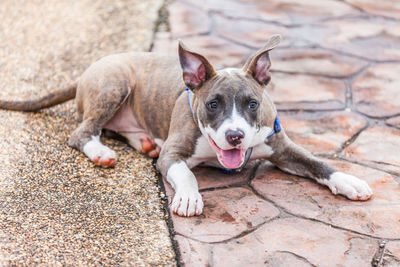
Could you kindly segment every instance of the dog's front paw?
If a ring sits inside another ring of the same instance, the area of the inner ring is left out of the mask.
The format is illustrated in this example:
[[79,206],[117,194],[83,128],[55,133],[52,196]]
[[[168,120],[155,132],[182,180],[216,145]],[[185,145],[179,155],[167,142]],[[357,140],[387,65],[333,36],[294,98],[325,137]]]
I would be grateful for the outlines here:
[[181,190],[176,192],[171,205],[171,208],[173,212],[181,216],[190,216],[199,215],[202,213],[203,207],[203,203],[201,194],[197,191],[193,190]]
[[367,200],[371,198],[373,194],[373,192],[369,186],[366,182],[354,176],[340,172],[335,172],[331,174],[329,180],[325,179],[320,182],[329,187],[333,194],[339,194],[343,195],[352,200]]

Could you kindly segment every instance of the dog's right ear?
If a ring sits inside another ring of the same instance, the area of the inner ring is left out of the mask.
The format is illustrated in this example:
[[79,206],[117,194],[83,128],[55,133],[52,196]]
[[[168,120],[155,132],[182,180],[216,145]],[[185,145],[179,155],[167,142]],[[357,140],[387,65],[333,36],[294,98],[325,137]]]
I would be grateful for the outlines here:
[[194,90],[199,88],[203,85],[205,81],[216,75],[216,74],[212,66],[207,60],[206,58],[199,54],[189,51],[183,43],[179,40],[179,57],[181,66],[183,73],[183,78],[184,82],[189,89]]

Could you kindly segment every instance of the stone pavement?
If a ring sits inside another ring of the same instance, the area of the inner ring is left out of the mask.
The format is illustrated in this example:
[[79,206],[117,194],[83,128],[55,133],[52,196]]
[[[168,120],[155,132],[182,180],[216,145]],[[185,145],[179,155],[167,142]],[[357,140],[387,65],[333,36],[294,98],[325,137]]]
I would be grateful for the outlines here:
[[[245,0],[216,0],[210,1],[178,0],[169,5],[169,23],[156,34],[153,50],[177,55],[177,38],[183,39],[187,46],[206,55],[217,68],[241,66],[250,53],[261,47],[271,34],[279,33],[283,35],[283,44],[271,52],[273,75],[268,91],[277,105],[282,123],[292,139],[342,171],[356,175],[368,182],[376,194],[371,201],[355,202],[331,194],[328,189],[309,180],[284,173],[266,162],[256,162],[241,173],[226,175],[215,169],[199,168],[195,170],[205,205],[203,216],[182,218],[170,213],[170,224],[173,229],[173,239],[177,244],[180,263],[187,266],[372,266],[400,266],[400,6],[400,2],[395,0],[380,1],[368,0],[307,0],[271,0],[267,1]],[[174,192],[164,180],[168,201]]]

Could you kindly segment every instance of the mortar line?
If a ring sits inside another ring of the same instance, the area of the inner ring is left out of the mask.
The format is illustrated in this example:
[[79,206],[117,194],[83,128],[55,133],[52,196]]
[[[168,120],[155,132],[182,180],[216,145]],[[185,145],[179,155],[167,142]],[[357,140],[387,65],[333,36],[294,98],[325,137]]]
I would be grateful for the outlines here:
[[200,243],[205,244],[215,245],[227,243],[239,238],[244,237],[254,232],[260,228],[264,225],[274,221],[282,218],[280,214],[276,216],[268,219],[253,227],[244,230],[238,234],[232,237],[219,241],[213,241],[209,242],[200,240],[197,239],[178,232],[176,234]]
[[[311,217],[308,217],[304,215],[294,213],[290,211],[278,204],[274,201],[263,195],[251,186],[253,193],[260,197],[260,198],[269,202],[277,207],[281,209],[286,213],[292,216],[307,220],[308,220],[326,225],[339,230],[350,232],[354,234],[355,234],[367,237],[377,240],[384,240],[384,239],[392,241],[400,241],[400,238],[394,238],[380,237],[369,234],[363,233],[340,226],[328,223]],[[308,178],[298,177],[303,179],[307,179]]]
[[318,266],[312,263],[305,257],[291,251],[281,250],[276,250],[276,252],[278,252],[287,253],[292,255],[306,262],[312,266],[312,267],[316,267]]
[[[339,157],[337,158],[347,162],[354,164],[356,164],[361,166],[366,167],[379,171],[390,174],[390,175],[395,176],[395,177],[400,179],[400,174],[393,171],[382,169],[378,167],[372,166],[362,162],[353,161],[353,160],[342,157]],[[370,163],[381,164],[390,166],[394,166],[393,165],[385,163],[382,163],[372,162]]]
[[314,46],[317,48],[329,51],[342,55],[358,59],[368,62],[373,63],[385,64],[386,63],[400,63],[400,60],[376,60],[358,55],[343,51],[334,49],[334,48],[325,47],[317,43],[314,43]]
[[[170,211],[168,205],[168,196],[167,196],[161,173],[157,170],[156,165],[156,159],[153,159],[152,163],[156,174],[159,190],[159,200],[163,210],[164,214],[164,220],[166,223],[168,229],[172,247],[175,253],[175,259],[177,263],[177,267],[181,267],[183,262],[178,242],[175,238],[176,232],[174,228],[174,225],[172,220]],[[163,197],[161,197],[161,193],[163,193],[165,197],[166,201],[164,199],[164,203],[162,203]]]

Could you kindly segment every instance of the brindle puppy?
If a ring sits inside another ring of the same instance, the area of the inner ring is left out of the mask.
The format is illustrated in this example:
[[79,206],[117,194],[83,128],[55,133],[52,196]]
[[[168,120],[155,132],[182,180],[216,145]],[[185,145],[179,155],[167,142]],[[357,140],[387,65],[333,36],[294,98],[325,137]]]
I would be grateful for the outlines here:
[[263,158],[270,161],[286,172],[314,179],[320,183],[328,186],[334,194],[341,194],[352,200],[367,200],[374,194],[366,182],[353,176],[337,171],[291,141],[280,126],[276,109],[265,89],[271,77],[269,71],[270,66],[269,51],[280,43],[280,35],[274,35],[265,46],[249,58],[242,69],[224,69],[216,71],[204,56],[188,50],[181,42],[179,46],[179,58],[163,56],[152,53],[130,53],[108,56],[92,64],[73,85],[37,100],[16,102],[0,101],[0,108],[16,110],[33,111],[55,105],[76,97],[78,115],[82,122],[70,137],[69,145],[85,153],[94,163],[106,167],[114,166],[117,158],[115,152],[100,142],[101,129],[113,130],[125,137],[134,148],[152,157],[159,157],[157,164],[158,168],[175,190],[175,195],[172,202],[172,210],[183,217],[202,214],[203,204],[195,176],[190,169],[200,164],[206,164],[232,170],[240,170],[248,160]]

